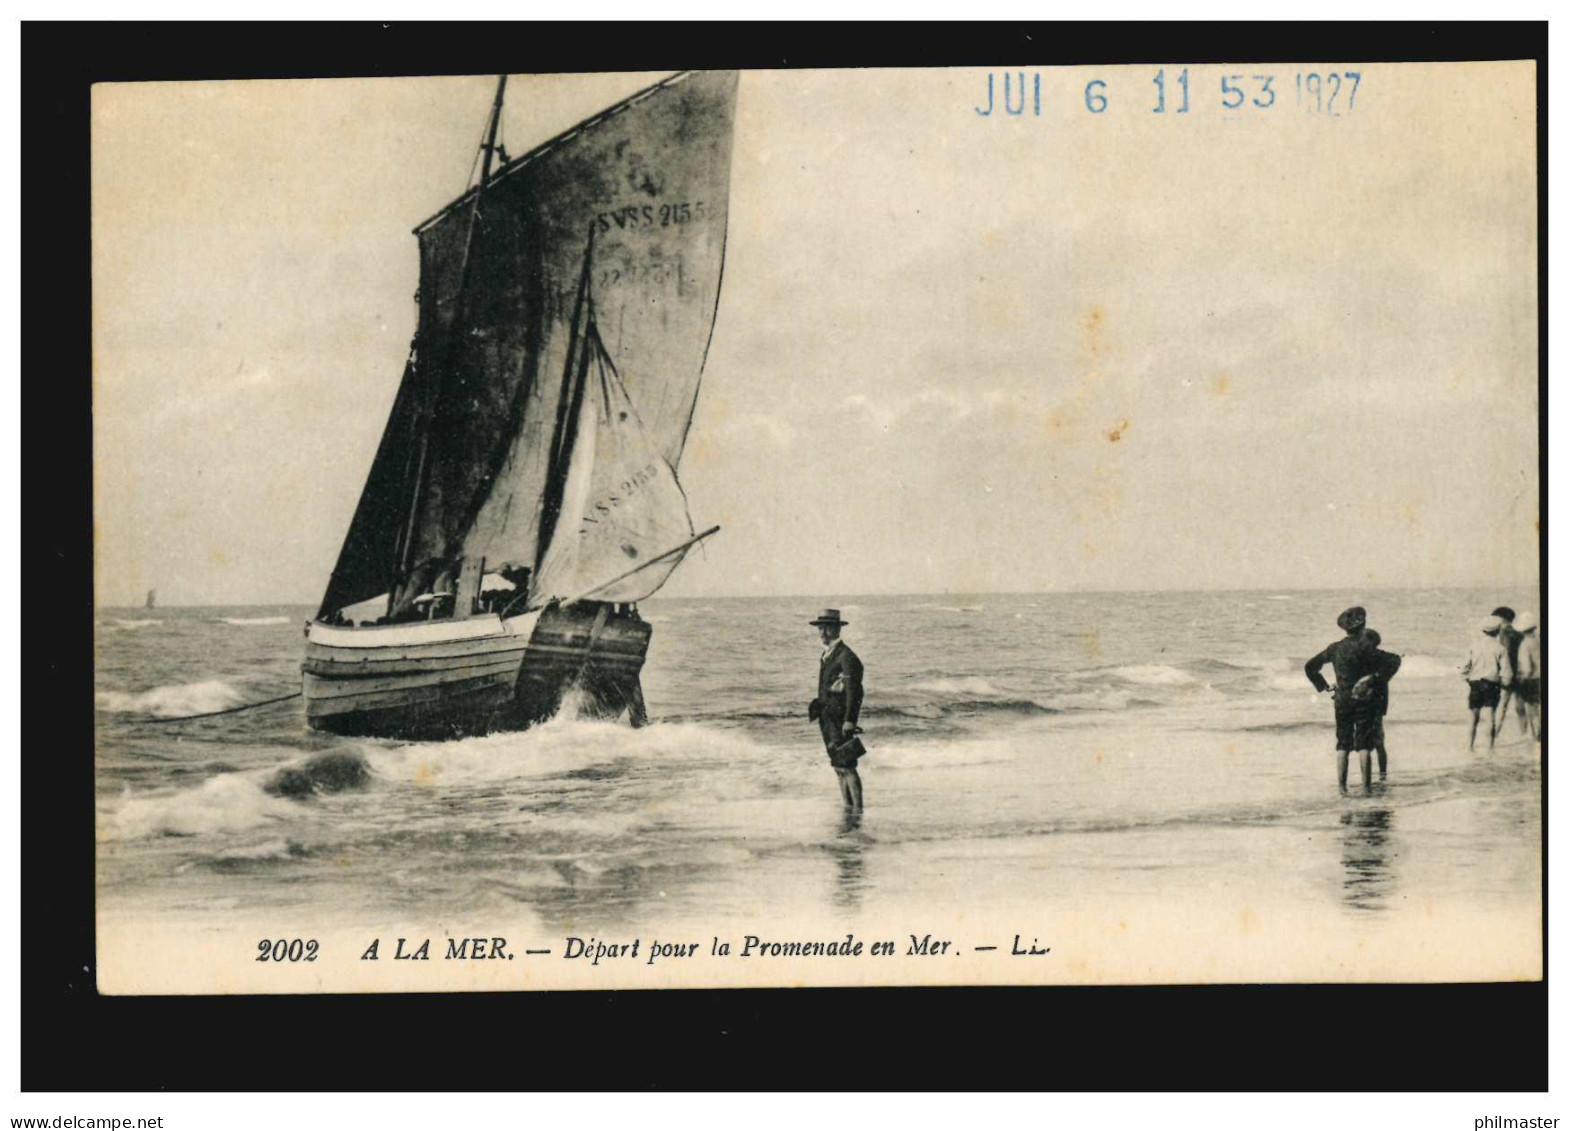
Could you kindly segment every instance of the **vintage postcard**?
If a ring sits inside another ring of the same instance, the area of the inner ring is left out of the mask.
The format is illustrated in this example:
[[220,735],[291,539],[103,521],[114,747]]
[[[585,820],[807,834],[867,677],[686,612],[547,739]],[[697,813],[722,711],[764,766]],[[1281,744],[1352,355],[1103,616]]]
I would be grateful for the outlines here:
[[1131,66],[820,70],[100,84],[92,96],[98,988],[111,995],[870,985],[1539,980],[1543,970],[1542,623],[1539,618],[1537,78],[1533,62],[1213,65],[1174,61]]

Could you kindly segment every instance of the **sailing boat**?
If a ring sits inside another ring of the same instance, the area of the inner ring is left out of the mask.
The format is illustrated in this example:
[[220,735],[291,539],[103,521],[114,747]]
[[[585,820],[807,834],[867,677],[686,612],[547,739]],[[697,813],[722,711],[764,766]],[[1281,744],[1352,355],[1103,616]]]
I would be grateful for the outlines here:
[[302,686],[310,726],[340,733],[432,738],[521,727],[554,714],[570,689],[587,715],[646,720],[639,678],[652,632],[636,605],[661,587],[689,549],[718,528],[696,535],[677,475],[715,319],[724,252],[737,73],[685,71],[646,89],[513,160],[497,141],[506,77],[499,79],[477,184],[415,230],[420,245],[419,321],[400,388],[319,611],[308,627]]
[[147,591],[144,608],[153,610],[156,606],[156,588],[151,588]]

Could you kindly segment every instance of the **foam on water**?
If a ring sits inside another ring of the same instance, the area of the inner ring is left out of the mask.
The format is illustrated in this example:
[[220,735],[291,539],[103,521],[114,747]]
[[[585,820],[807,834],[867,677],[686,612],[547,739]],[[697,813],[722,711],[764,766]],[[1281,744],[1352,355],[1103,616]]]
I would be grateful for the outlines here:
[[763,748],[740,732],[689,723],[657,723],[635,730],[619,722],[566,719],[558,714],[557,718],[528,730],[441,742],[363,747],[373,773],[391,780],[426,785],[454,785],[547,777],[591,771],[624,761],[650,766],[676,762],[727,761],[762,756]]
[[99,691],[96,695],[96,706],[106,712],[150,715],[155,717],[170,718],[224,710],[240,705],[244,698],[238,690],[226,682],[214,679],[191,683],[162,685],[143,692]]
[[131,795],[116,805],[100,805],[97,837],[101,841],[128,841],[160,836],[189,836],[242,833],[287,820],[295,814],[294,803],[271,796],[264,789],[260,777],[253,774],[223,774],[208,779],[202,785],[170,794]]
[[1174,686],[1191,684],[1195,682],[1194,676],[1177,668],[1161,664],[1137,664],[1113,668],[1111,674],[1126,681],[1138,684],[1152,686]]
[[292,619],[284,616],[265,616],[248,618],[242,617],[228,617],[216,618],[219,622],[235,626],[264,626],[283,625],[292,623]]
[[1001,697],[1009,693],[998,690],[989,680],[978,675],[920,680],[910,685],[911,690],[950,695],[973,695],[989,697]]
[[216,860],[259,860],[286,859],[299,854],[298,846],[283,838],[273,838],[251,845],[242,845],[223,849],[214,854]]
[[1459,679],[1460,659],[1449,661],[1426,655],[1414,654],[1403,656],[1401,667],[1396,677],[1397,680],[1425,679]]

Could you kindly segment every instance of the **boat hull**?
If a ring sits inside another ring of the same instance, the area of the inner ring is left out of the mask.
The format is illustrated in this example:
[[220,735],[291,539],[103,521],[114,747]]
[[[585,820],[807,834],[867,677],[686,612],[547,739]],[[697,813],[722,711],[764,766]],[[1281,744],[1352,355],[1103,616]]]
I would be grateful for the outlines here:
[[567,609],[555,607],[503,621],[495,616],[353,629],[314,624],[310,628],[302,675],[307,721],[312,728],[347,735],[439,739],[523,728],[553,716],[571,692],[578,712],[594,717],[617,717],[634,701],[652,627],[634,615],[617,615],[613,606],[582,601]]

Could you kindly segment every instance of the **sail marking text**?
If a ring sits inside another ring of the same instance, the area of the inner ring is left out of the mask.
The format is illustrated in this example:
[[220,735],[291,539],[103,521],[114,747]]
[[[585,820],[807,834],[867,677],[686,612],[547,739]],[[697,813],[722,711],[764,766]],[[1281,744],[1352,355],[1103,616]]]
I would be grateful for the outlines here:
[[586,536],[589,532],[589,525],[597,525],[607,520],[612,511],[633,496],[640,488],[654,479],[656,472],[656,464],[650,463],[621,482],[618,487],[620,494],[612,493],[595,500],[587,509],[583,517],[584,526],[580,528],[579,535]]
[[714,214],[706,202],[692,202],[668,203],[656,206],[651,204],[631,205],[599,213],[596,218],[601,232],[609,232],[612,226],[623,230],[654,227],[663,228],[705,220]]

